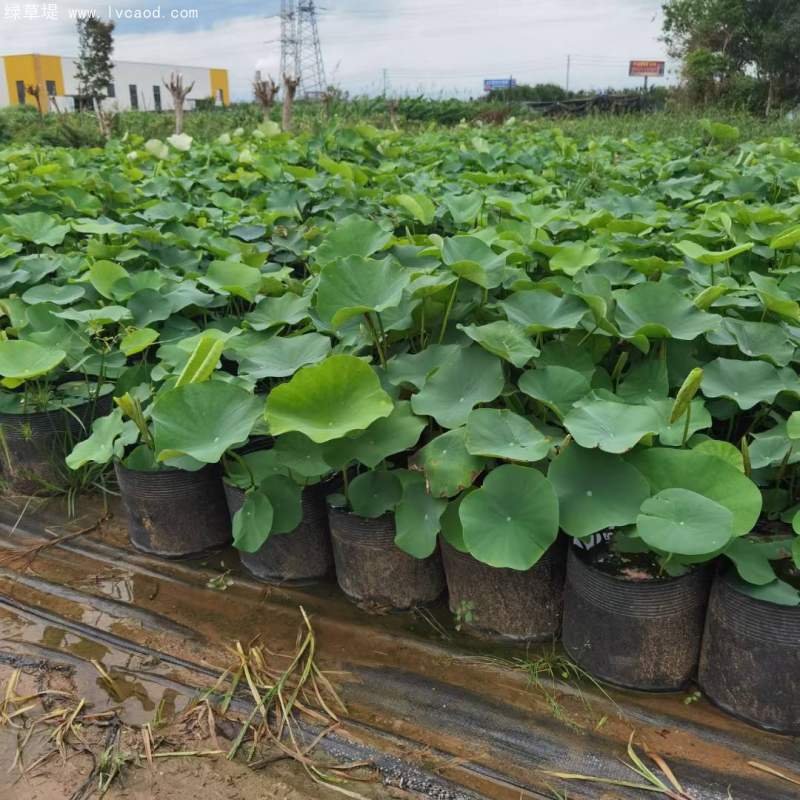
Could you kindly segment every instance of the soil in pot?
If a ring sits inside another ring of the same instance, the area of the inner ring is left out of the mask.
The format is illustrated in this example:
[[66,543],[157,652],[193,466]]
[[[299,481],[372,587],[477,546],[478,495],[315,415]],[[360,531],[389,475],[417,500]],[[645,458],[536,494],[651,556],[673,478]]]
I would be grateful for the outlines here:
[[482,636],[520,641],[547,641],[557,637],[561,625],[563,594],[566,566],[566,540],[559,538],[537,564],[527,571],[493,568],[454,548],[442,538],[440,543],[449,596],[449,607],[463,628]]
[[[271,535],[256,553],[239,552],[241,562],[247,571],[260,580],[270,583],[296,585],[308,584],[320,579],[331,573],[333,568],[333,557],[328,526],[325,497],[330,490],[329,484],[317,484],[303,489],[301,498],[302,506],[302,521],[292,532]],[[231,516],[237,512],[244,503],[245,493],[239,488],[225,484],[225,492]]]
[[0,426],[2,433],[0,444],[0,463],[2,467],[2,478],[6,488],[14,493],[44,495],[56,493],[69,484],[70,471],[64,459],[76,443],[89,435],[94,419],[109,412],[112,399],[107,396],[66,409],[57,409],[27,414],[0,413]]
[[574,547],[569,551],[564,601],[562,639],[566,651],[577,664],[596,678],[621,687],[645,691],[679,691],[693,677],[698,661],[709,587],[708,568],[697,568],[680,577],[662,576],[647,555],[621,555],[609,550],[606,542],[589,549]]
[[[800,607],[784,606],[749,596],[734,571],[726,571],[715,579],[710,598],[700,660],[698,681],[704,692],[713,703],[735,716],[764,729],[786,734],[800,735]],[[800,589],[800,580],[788,561],[776,570],[782,579]]]
[[195,472],[172,469],[145,471],[130,470],[117,462],[115,469],[126,513],[130,541],[135,548],[143,552],[171,559],[196,557],[227,545],[231,539],[231,524],[223,485],[221,468],[217,465],[208,465]]
[[432,602],[440,596],[445,587],[444,575],[439,551],[424,559],[417,559],[400,550],[394,543],[395,527],[393,515],[387,514],[375,519],[364,518],[344,510],[328,506],[328,516],[338,583],[344,593],[364,607],[378,609],[405,609]]

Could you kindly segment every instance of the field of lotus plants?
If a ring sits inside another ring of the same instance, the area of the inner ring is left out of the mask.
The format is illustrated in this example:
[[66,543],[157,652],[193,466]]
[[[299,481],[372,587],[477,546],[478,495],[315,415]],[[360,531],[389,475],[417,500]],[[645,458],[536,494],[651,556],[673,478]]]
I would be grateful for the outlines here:
[[197,556],[233,541],[248,572],[270,583],[310,582],[334,573],[343,592],[365,608],[413,608],[448,594],[450,609],[467,631],[520,642],[560,639],[580,668],[611,684],[648,691],[679,690],[693,677],[716,705],[765,729],[800,734],[800,376],[800,146],[785,138],[740,143],[734,128],[710,122],[703,139],[571,139],[556,128],[536,131],[513,122],[501,127],[387,133],[364,124],[293,138],[266,126],[249,135],[237,130],[203,146],[184,136],[146,142],[133,138],[82,151],[19,147],[0,151],[0,415],[4,489],[20,495],[112,488],[123,496],[132,546],[168,558]]

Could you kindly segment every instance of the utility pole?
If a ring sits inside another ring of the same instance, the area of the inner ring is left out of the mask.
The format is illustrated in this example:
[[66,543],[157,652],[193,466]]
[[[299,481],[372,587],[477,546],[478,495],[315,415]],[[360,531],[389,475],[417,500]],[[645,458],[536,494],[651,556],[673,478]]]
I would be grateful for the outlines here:
[[382,94],[384,98],[388,95],[388,68],[383,68],[382,72],[383,86],[383,90]]
[[314,98],[320,98],[326,88],[326,79],[317,22],[317,13],[314,0],[281,0],[281,77],[286,76],[298,80],[303,96]]
[[570,82],[571,59],[571,55],[568,54],[566,58],[566,79],[565,86],[566,92],[569,92]]

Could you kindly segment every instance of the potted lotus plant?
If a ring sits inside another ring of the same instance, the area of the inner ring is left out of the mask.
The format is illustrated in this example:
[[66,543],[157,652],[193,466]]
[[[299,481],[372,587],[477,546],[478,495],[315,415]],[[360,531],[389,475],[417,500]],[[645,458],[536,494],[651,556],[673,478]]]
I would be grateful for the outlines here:
[[776,415],[770,427],[757,433],[746,451],[749,467],[762,485],[765,509],[770,510],[759,522],[751,535],[734,541],[725,551],[726,560],[719,571],[711,592],[699,668],[698,679],[705,694],[721,708],[762,728],[792,735],[800,734],[800,698],[797,691],[796,677],[800,664],[800,517],[795,494],[797,459],[796,451],[800,437],[800,413],[794,412],[787,418]]
[[246,452],[231,450],[225,456],[225,491],[232,518],[233,544],[239,551],[242,564],[255,578],[269,583],[299,585],[310,583],[328,575],[333,567],[325,498],[330,489],[329,479],[332,468],[320,456],[320,447],[301,433],[287,433],[271,441],[270,446]]
[[[692,418],[704,425],[704,401],[694,398],[703,375],[700,370],[689,373],[664,419],[657,413],[664,403],[648,381],[636,382],[643,395],[591,394],[574,404],[563,424],[575,439],[551,463],[548,474],[560,498],[562,528],[576,540],[569,556],[564,611],[563,643],[570,656],[588,672],[610,683],[639,690],[670,691],[681,689],[694,674],[699,654],[710,576],[706,566],[735,540],[751,531],[761,509],[761,496],[754,482],[708,447],[673,446],[676,425],[686,446]],[[640,439],[651,443],[658,435],[660,447],[640,443]]]
[[[329,504],[329,521],[338,580],[343,591],[353,599],[364,604],[405,608],[435,599],[444,588],[440,564],[433,555],[436,532],[416,558],[396,546],[405,529],[397,527],[395,509],[404,497],[405,485],[415,485],[418,498],[422,481],[386,464],[390,456],[413,446],[425,424],[414,416],[407,403],[395,404],[381,385],[377,373],[367,362],[355,356],[339,354],[299,370],[289,381],[273,389],[266,402],[266,421],[277,442],[286,433],[297,433],[321,448],[325,462],[342,473],[342,485]],[[349,468],[354,462],[368,469],[352,476]],[[408,531],[418,532],[409,520]]]
[[117,407],[109,414],[94,421],[91,436],[76,446],[67,458],[67,465],[75,470],[86,463],[113,463],[127,514],[130,541],[138,550],[168,558],[188,558],[223,546],[230,541],[231,529],[222,481],[221,459],[226,450],[246,442],[263,409],[263,402],[249,390],[221,377],[211,379],[223,344],[213,337],[202,337],[178,378],[163,384],[154,394],[148,385],[142,385],[114,399]]
[[112,390],[112,385],[88,374],[82,376],[70,375],[66,367],[68,352],[57,347],[20,339],[5,339],[0,342],[0,460],[3,466],[3,476],[6,486],[14,491],[26,494],[59,491],[65,482],[64,457],[73,444],[84,437],[96,412],[98,401]]

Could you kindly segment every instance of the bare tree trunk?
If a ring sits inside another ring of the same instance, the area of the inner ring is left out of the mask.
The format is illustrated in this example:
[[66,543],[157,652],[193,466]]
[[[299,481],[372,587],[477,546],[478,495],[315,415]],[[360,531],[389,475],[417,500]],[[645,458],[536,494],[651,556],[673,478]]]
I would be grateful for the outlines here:
[[265,122],[269,120],[272,107],[276,96],[279,90],[279,87],[270,76],[267,80],[262,80],[257,72],[253,85],[254,96],[262,108],[263,118]]
[[186,98],[194,86],[194,81],[186,88],[183,84],[183,76],[179,73],[171,73],[169,83],[162,81],[172,97],[175,116],[175,134],[180,135],[183,131],[184,109],[184,103]]
[[299,83],[299,78],[291,77],[286,75],[283,76],[284,92],[282,114],[282,127],[283,131],[288,132],[292,131],[293,114],[293,105],[294,99]]
[[771,112],[774,99],[774,77],[770,74],[768,81],[768,93],[766,103],[765,115],[769,116]]
[[112,125],[115,114],[112,110],[103,110],[100,100],[96,97],[93,97],[92,100],[96,117],[98,122],[98,126],[102,136],[107,140],[111,138]]

